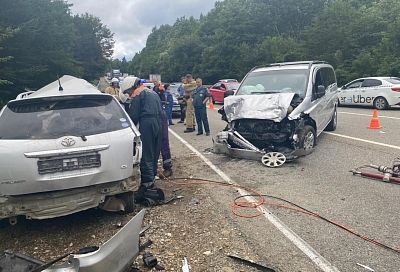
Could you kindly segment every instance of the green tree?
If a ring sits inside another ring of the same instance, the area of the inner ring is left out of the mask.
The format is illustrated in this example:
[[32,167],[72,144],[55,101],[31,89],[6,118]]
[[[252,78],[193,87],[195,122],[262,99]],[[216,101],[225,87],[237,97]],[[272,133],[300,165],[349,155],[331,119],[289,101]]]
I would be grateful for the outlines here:
[[[5,40],[11,37],[13,32],[14,31],[9,28],[7,28],[0,26],[0,53],[5,49],[2,46]],[[4,55],[0,54],[0,60],[0,64],[4,64],[12,59],[12,56]],[[0,78],[0,85],[8,85],[13,83],[11,82],[5,78]],[[2,65],[0,66],[0,75],[5,76],[6,78],[7,74],[8,74],[6,69],[3,68],[6,66]]]
[[[104,72],[104,67],[107,61],[112,56],[114,43],[111,31],[97,18],[88,14],[72,16],[70,9],[71,5],[62,0],[0,0],[0,57],[1,61],[0,72],[2,78],[14,84],[0,84],[0,100],[7,101],[26,89],[35,90],[55,80],[57,76],[67,74],[85,78],[91,81],[95,79]],[[13,32],[9,33],[12,28]]]
[[82,75],[85,79],[92,80],[96,79],[104,73],[104,68],[108,59],[110,59],[113,52],[113,43],[114,45],[113,34],[109,29],[101,23],[100,19],[87,13],[86,14],[74,16],[74,27],[77,34],[75,39],[74,48],[74,57],[79,63],[83,71]]

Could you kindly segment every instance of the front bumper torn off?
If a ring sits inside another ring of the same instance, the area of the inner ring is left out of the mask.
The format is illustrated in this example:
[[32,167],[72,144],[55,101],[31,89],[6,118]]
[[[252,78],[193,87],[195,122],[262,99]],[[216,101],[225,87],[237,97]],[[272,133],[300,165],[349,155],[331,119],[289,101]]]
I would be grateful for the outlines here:
[[302,148],[292,148],[294,149],[287,148],[270,150],[260,149],[251,144],[250,142],[245,139],[237,132],[233,130],[219,132],[214,140],[213,138],[213,153],[218,154],[222,154],[226,155],[230,157],[244,159],[261,161],[264,155],[265,155],[269,152],[277,152],[281,153],[286,157],[286,161],[293,161],[299,157],[304,156],[311,153],[313,150],[306,150]]
[[[70,255],[69,259],[64,263],[57,265],[52,265],[43,272],[61,272],[65,271],[76,272],[122,272],[128,269],[139,254],[139,238],[145,210],[142,210],[134,217],[110,239],[95,251],[90,253]],[[30,271],[44,265],[44,262],[21,254],[6,251],[0,254],[0,271]],[[15,270],[16,266],[21,269]]]

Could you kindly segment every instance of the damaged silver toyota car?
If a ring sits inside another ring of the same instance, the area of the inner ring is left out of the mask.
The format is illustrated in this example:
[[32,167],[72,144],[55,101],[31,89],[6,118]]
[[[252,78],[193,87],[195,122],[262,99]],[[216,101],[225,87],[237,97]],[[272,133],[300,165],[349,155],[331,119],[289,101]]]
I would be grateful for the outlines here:
[[15,224],[17,216],[24,216],[29,219],[42,219],[62,216],[98,206],[108,210],[121,210],[130,211],[134,209],[133,189],[137,181],[133,177],[141,156],[141,145],[140,134],[118,101],[110,95],[103,94],[87,81],[70,76],[66,76],[34,92],[23,93],[6,105],[0,112],[0,219],[9,218],[11,224]]
[[214,140],[213,152],[241,158],[261,160],[263,164],[269,167],[277,167],[288,161],[292,160],[310,153],[316,144],[317,136],[325,130],[334,131],[337,125],[337,106],[338,96],[336,77],[333,67],[325,62],[319,61],[312,61],[308,62],[296,62],[272,64],[268,66],[253,68],[245,77],[235,95],[225,98],[223,108],[219,111],[222,115],[222,119],[228,122],[226,129],[218,134]]

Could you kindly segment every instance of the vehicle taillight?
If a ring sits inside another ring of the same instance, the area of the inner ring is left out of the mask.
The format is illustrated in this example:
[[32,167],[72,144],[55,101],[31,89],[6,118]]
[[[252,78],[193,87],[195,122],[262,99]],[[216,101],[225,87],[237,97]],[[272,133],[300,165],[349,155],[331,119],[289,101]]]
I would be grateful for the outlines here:
[[400,92],[400,87],[392,87],[391,89],[393,90],[391,91]]

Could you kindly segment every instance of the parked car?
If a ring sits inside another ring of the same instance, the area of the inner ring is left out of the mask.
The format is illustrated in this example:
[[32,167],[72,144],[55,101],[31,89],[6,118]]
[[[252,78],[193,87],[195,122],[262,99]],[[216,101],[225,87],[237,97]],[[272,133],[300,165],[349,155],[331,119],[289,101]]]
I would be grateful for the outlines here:
[[173,114],[176,116],[180,116],[181,112],[180,110],[180,106],[178,102],[179,94],[178,89],[181,85],[183,83],[171,83],[168,87],[168,89],[171,93],[173,97]]
[[223,103],[224,101],[224,96],[225,92],[229,91],[233,91],[237,90],[240,84],[240,83],[236,81],[234,82],[219,82],[213,85],[209,90],[209,91],[212,96],[213,102],[219,103]]
[[16,217],[22,215],[29,219],[42,219],[62,216],[95,207],[107,208],[112,200],[126,211],[132,211],[134,207],[132,188],[137,182],[133,176],[137,171],[136,165],[141,161],[141,146],[140,133],[115,98],[107,94],[103,94],[87,81],[70,76],[62,76],[60,82],[56,81],[34,92],[30,92],[7,103],[0,113],[0,219],[9,218],[11,223],[16,223]]
[[222,79],[218,81],[221,82],[225,82],[223,83],[232,82],[238,82],[238,80],[234,79]]
[[367,78],[361,78],[350,82],[339,89],[339,105],[349,105],[372,106],[379,110],[387,109],[392,106],[400,105],[400,78],[392,77],[369,77]]
[[317,61],[304,62],[280,63],[252,69],[243,80],[235,95],[227,97],[224,103],[224,107],[219,111],[228,123],[227,128],[218,134],[214,143],[214,151],[236,157],[252,159],[261,159],[264,164],[271,167],[280,166],[284,161],[293,159],[310,153],[316,145],[317,136],[325,130],[335,131],[337,124],[337,86],[335,73],[333,67],[325,62]]

